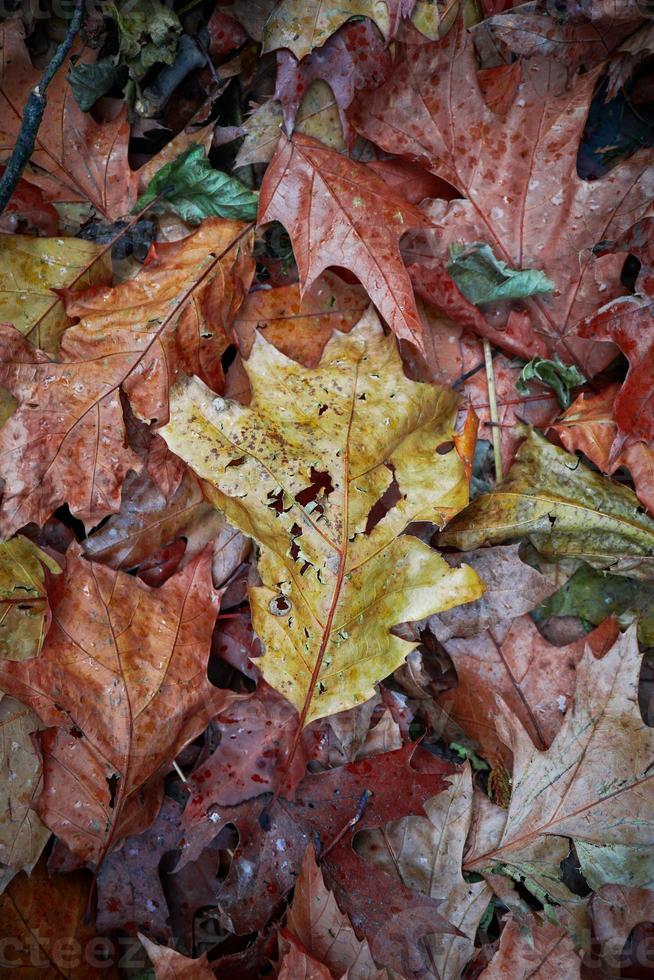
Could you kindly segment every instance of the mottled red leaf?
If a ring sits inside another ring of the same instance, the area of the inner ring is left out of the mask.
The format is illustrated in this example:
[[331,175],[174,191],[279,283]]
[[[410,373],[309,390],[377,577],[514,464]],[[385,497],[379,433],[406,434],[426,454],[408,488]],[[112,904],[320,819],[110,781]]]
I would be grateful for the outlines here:
[[[406,46],[389,80],[358,103],[352,118],[359,131],[389,152],[404,155],[442,177],[465,195],[465,201],[433,202],[425,212],[436,227],[433,232],[414,234],[405,254],[418,266],[430,268],[447,257],[450,244],[486,241],[497,256],[515,269],[540,268],[556,283],[552,295],[526,300],[533,338],[568,360],[578,361],[591,375],[611,359],[611,349],[577,338],[577,322],[608,300],[624,292],[619,279],[623,259],[614,255],[595,256],[592,249],[599,241],[618,237],[644,213],[654,192],[654,174],[651,151],[642,151],[616,166],[598,182],[580,180],[576,170],[577,151],[597,76],[592,72],[577,77],[567,90],[565,65],[534,58],[524,64],[516,97],[506,115],[498,118],[485,103],[477,82],[473,41],[460,22],[442,41],[428,43],[414,36]],[[535,354],[533,342],[524,344],[522,354],[527,359]]]
[[403,233],[412,227],[429,227],[429,221],[413,206],[364,165],[348,159],[311,138],[295,134],[291,140],[281,139],[278,149],[267,170],[261,190],[259,216],[260,223],[278,220],[286,226],[292,241],[303,293],[329,266],[345,266],[354,271],[381,314],[398,337],[412,341],[419,349],[423,348],[422,329],[408,275],[400,257],[398,242]]

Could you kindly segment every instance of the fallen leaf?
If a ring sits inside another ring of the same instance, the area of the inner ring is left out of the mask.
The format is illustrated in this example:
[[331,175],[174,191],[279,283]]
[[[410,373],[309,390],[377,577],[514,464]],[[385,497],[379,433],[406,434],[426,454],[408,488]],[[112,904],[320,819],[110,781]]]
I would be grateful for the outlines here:
[[40,760],[35,751],[30,735],[39,729],[39,721],[31,711],[13,698],[0,694],[0,893],[15,874],[24,869],[30,874],[50,837],[50,832],[41,822],[34,808],[42,788],[42,773]]
[[293,758],[290,772],[285,769],[289,753],[293,745],[296,725],[296,714],[292,706],[264,682],[260,682],[253,695],[217,714],[213,720],[214,729],[220,738],[220,744],[208,758],[202,760],[195,771],[188,776],[189,805],[196,809],[209,800],[220,806],[233,806],[276,789],[278,782],[277,771],[285,772],[284,793],[292,796],[303,776],[314,743],[309,732]]
[[461,865],[464,846],[471,820],[472,782],[469,766],[449,778],[449,787],[423,804],[427,816],[410,816],[386,824],[383,828],[363,831],[356,835],[354,845],[357,853],[364,859],[416,891],[443,899],[438,911],[461,931],[460,936],[444,934],[426,937],[425,942],[429,949],[431,970],[426,976],[448,980],[458,980],[474,953],[474,939],[482,916],[491,898],[491,890],[484,881],[471,883],[462,878]]
[[[539,570],[520,560],[520,545],[508,545],[481,549],[466,553],[465,560],[477,573],[485,586],[485,594],[474,602],[435,615],[429,618],[425,624],[439,642],[444,643],[453,637],[472,637],[508,619],[512,619],[529,612],[555,592],[559,584],[553,569]],[[459,565],[463,560],[461,555],[446,555],[447,564]]]
[[450,245],[450,257],[446,268],[465,297],[476,306],[507,300],[524,299],[530,296],[551,293],[554,289],[554,283],[538,269],[512,269],[503,261],[495,256],[490,246],[483,242],[474,242],[466,244]]
[[[33,235],[52,236],[57,235],[59,228],[59,216],[57,211],[38,186],[21,177],[18,181],[0,219],[0,232],[19,232]],[[0,164],[0,177],[4,174],[6,167]]]
[[252,220],[256,217],[258,196],[234,178],[213,168],[201,145],[192,145],[176,158],[164,164],[152,177],[146,189],[134,206],[133,211],[138,212],[150,205],[154,211],[169,207],[190,225],[199,225],[203,219],[211,216],[235,220]]
[[581,958],[575,950],[572,939],[563,928],[534,917],[525,927],[511,917],[502,931],[499,950],[480,975],[480,980],[504,980],[508,975],[514,980],[529,980],[534,977],[544,980],[571,980],[581,977]]
[[57,353],[63,332],[70,324],[61,294],[55,291],[74,286],[80,288],[110,281],[111,273],[110,255],[105,246],[75,238],[35,238],[30,235],[0,234],[0,263],[3,269],[3,286],[0,290],[0,322],[12,323],[31,343],[53,354]]
[[654,584],[595,570],[583,564],[557,592],[550,596],[534,614],[540,621],[552,616],[574,616],[598,626],[607,616],[615,617],[623,629],[636,619],[639,639],[647,647],[654,645]]
[[328,968],[311,957],[303,947],[291,936],[285,936],[280,943],[282,957],[278,976],[279,980],[333,980],[333,975]]
[[225,528],[225,520],[204,498],[198,481],[188,471],[174,496],[168,501],[146,473],[129,474],[123,485],[120,511],[110,517],[100,528],[89,535],[83,543],[84,552],[89,558],[117,569],[133,569],[155,552],[183,536],[186,540],[185,556],[187,560],[195,556]]
[[[31,180],[48,190],[50,200],[73,201],[88,201],[106,218],[113,220],[128,212],[135,198],[137,177],[130,169],[127,157],[129,125],[125,108],[113,122],[97,124],[91,115],[82,111],[77,104],[64,71],[59,71],[49,86],[44,117],[37,136],[32,162],[46,174],[45,179],[32,173]],[[12,151],[20,127],[23,107],[32,88],[41,81],[41,72],[33,67],[25,41],[25,30],[21,18],[9,18],[2,24],[0,76],[0,100],[3,122],[0,132],[0,150],[4,156]],[[79,48],[73,47],[71,55],[79,54]]]
[[[583,392],[552,428],[559,436],[564,446],[571,452],[580,451],[603,472],[611,474],[624,465],[631,473],[637,496],[654,515],[654,448],[645,441],[628,438],[623,441],[618,434],[618,427],[615,416],[615,405],[621,389],[618,382],[598,392]],[[620,447],[616,456],[613,451],[615,445]]]
[[49,576],[58,575],[61,570],[57,562],[26,538],[20,535],[0,544],[0,660],[19,661],[35,657],[39,654],[51,621],[46,584]]
[[[250,591],[255,629],[266,650],[256,664],[269,684],[290,700],[300,714],[299,729],[317,718],[348,708],[374,695],[374,684],[397,668],[412,646],[388,633],[389,627],[479,597],[482,589],[475,574],[465,567],[451,571],[441,557],[415,538],[400,534],[411,520],[446,521],[467,499],[467,480],[452,440],[456,398],[441,388],[413,383],[404,377],[393,337],[385,338],[372,311],[347,335],[336,335],[326,347],[319,367],[309,372],[258,338],[246,367],[254,395],[249,408],[217,398],[197,380],[181,385],[173,396],[171,422],[160,431],[170,447],[214,487],[212,498],[232,524],[253,535],[263,548],[259,568],[264,586]],[[401,498],[377,524],[370,511],[396,480]],[[385,592],[388,562],[395,568],[393,593]],[[385,416],[390,395],[393,399],[393,417]]]
[[327,977],[347,975],[348,980],[387,980],[387,971],[376,968],[366,939],[360,942],[348,917],[340,911],[333,895],[325,885],[323,876],[317,864],[314,850],[311,843],[305,853],[287,917],[286,928],[312,957],[328,968]]
[[248,295],[236,316],[233,327],[243,357],[249,357],[257,331],[284,354],[308,368],[318,367],[325,346],[335,329],[347,332],[355,325],[370,304],[361,287],[349,285],[332,273],[326,272],[301,296],[298,283],[252,292]]
[[172,934],[169,922],[169,911],[159,874],[159,866],[165,853],[175,850],[181,835],[181,822],[182,806],[169,797],[165,797],[160,812],[150,827],[142,833],[129,837],[108,855],[97,875],[97,911],[96,924],[99,931],[110,934],[116,930],[133,931],[135,925],[164,942],[170,941]]
[[285,131],[288,137],[293,133],[297,111],[304,94],[314,80],[321,79],[328,83],[338,107],[342,127],[345,134],[349,133],[346,110],[353,101],[356,91],[377,86],[383,81],[391,68],[392,60],[381,34],[374,24],[366,19],[355,23],[348,23],[334,34],[319,51],[314,51],[300,61],[288,50],[278,50],[275,97],[281,104]]
[[615,885],[606,885],[590,898],[594,933],[601,946],[601,955],[609,967],[620,961],[625,945],[636,927],[640,923],[654,921],[654,892],[648,889],[626,887]]
[[[408,275],[400,259],[398,240],[410,227],[428,227],[429,222],[418,210],[364,165],[348,159],[310,138],[296,133],[290,141],[282,137],[276,154],[267,171],[260,192],[259,223],[278,220],[287,227],[293,245],[303,293],[328,266],[344,266],[356,269],[358,278],[372,300],[397,336],[408,340],[423,350],[422,329]],[[298,203],[292,211],[288,206],[289,199]]]
[[[622,37],[622,27],[613,21],[579,22],[560,20],[543,13],[515,11],[503,13],[488,19],[483,23],[492,36],[493,42],[503,51],[526,58],[538,57],[555,59],[565,65],[570,74],[583,65],[587,70],[605,61]],[[623,32],[632,34],[633,24],[627,24]]]
[[651,578],[653,574],[654,520],[643,513],[637,497],[631,490],[589,469],[578,458],[551,444],[532,429],[519,451],[507,478],[493,492],[478,497],[438,537],[439,544],[468,550],[486,543],[498,543],[513,538],[527,538],[545,557],[571,557],[583,560],[596,567],[639,578]]
[[62,345],[62,352],[74,359],[108,358],[131,350],[133,364],[122,386],[136,416],[144,421],[167,421],[167,394],[179,367],[198,373],[213,383],[220,383],[222,376],[220,358],[229,341],[225,332],[230,317],[240,305],[251,278],[249,227],[241,222],[209,218],[192,234],[178,241],[156,245],[149,259],[135,277],[113,287],[95,287],[86,291],[67,294],[66,313],[80,320],[67,330]]
[[108,940],[98,936],[93,925],[85,923],[84,916],[92,881],[89,872],[78,871],[71,874],[48,876],[44,861],[39,863],[29,877],[23,872],[13,880],[0,900],[3,940],[3,968],[29,980],[88,980],[100,974],[108,980],[118,980],[119,974],[115,946]]
[[[339,152],[345,152],[346,146],[337,104],[329,85],[318,78],[309,87],[303,97],[295,118],[295,132],[318,139],[324,145]],[[273,157],[278,144],[283,120],[282,105],[276,100],[270,99],[254,109],[237,134],[245,137],[235,161],[237,166],[270,161]]]
[[[268,830],[262,831],[260,816],[271,797],[263,796],[231,808],[211,805],[211,796],[188,806],[185,816],[189,825],[183,841],[180,869],[199,859],[205,847],[226,824],[233,823],[239,832],[239,844],[226,879],[216,885],[215,899],[229,916],[236,934],[264,927],[280,903],[294,885],[301,861],[310,841],[323,850],[334,844],[321,860],[328,887],[333,890],[338,904],[356,925],[357,933],[367,937],[375,960],[400,972],[406,947],[414,947],[422,935],[451,929],[437,912],[438,903],[429,897],[415,893],[399,882],[391,882],[383,873],[367,867],[351,848],[353,831],[381,825],[410,813],[422,813],[423,802],[445,787],[443,776],[453,772],[453,766],[408,744],[399,750],[318,774],[305,776],[293,801],[280,801],[270,810]],[[410,956],[418,965],[424,960],[418,948]],[[422,763],[421,768],[412,768],[411,761]]]
[[303,58],[315,48],[323,46],[334,32],[352,17],[368,17],[374,21],[385,38],[389,35],[394,8],[414,6],[405,0],[342,0],[333,6],[322,0],[311,0],[307,3],[301,3],[297,0],[282,0],[270,15],[264,30],[264,53],[279,48],[289,48],[298,60]]
[[[497,257],[517,269],[540,269],[556,284],[553,296],[526,300],[533,339],[545,343],[550,356],[558,352],[564,361],[577,363],[588,377],[607,364],[611,357],[610,350],[577,337],[577,323],[624,290],[620,282],[622,259],[614,255],[595,257],[591,248],[602,239],[617,238],[643,214],[654,191],[648,152],[635,155],[610,170],[601,180],[590,182],[578,178],[576,167],[577,150],[597,76],[592,72],[576,77],[570,90],[565,89],[566,67],[554,61],[530,60],[522,64],[522,80],[508,114],[499,118],[486,106],[476,80],[474,42],[460,22],[442,41],[430,43],[411,37],[389,80],[351,109],[351,118],[358,131],[388,152],[401,154],[442,177],[465,195],[465,201],[434,202],[424,211],[436,228],[413,236],[405,253],[412,262],[427,269],[448,257],[449,245],[477,241],[487,242]],[[531,343],[521,352],[526,360],[538,352]]]
[[[228,343],[222,329],[226,319],[240,305],[248,275],[237,244],[245,229],[242,224],[209,219],[198,231],[179,242],[157,246],[157,254],[134,278],[114,287],[96,287],[66,296],[66,313],[80,320],[65,332],[60,359],[54,361],[32,349],[12,327],[0,327],[0,382],[10,389],[21,404],[1,430],[0,441],[4,449],[2,475],[6,482],[2,527],[6,534],[32,520],[42,524],[60,504],[67,500],[72,513],[91,525],[119,509],[120,487],[128,471],[142,468],[138,457],[127,447],[119,388],[127,396],[136,415],[147,421],[168,419],[168,390],[178,368],[201,363],[197,369],[210,379],[223,378],[220,357]],[[208,313],[216,324],[215,333],[204,329]]]
[[599,310],[579,327],[581,335],[597,341],[610,340],[620,348],[629,361],[629,368],[625,382],[616,396],[613,407],[613,414],[618,430],[611,448],[608,462],[612,465],[626,446],[638,441],[654,442],[654,392],[651,376],[654,365],[654,344],[651,331],[652,315],[654,308],[651,298],[625,297]]
[[210,718],[234,696],[211,686],[206,677],[206,661],[219,598],[211,587],[209,550],[155,591],[132,577],[83,559],[78,546],[72,546],[67,555],[64,587],[53,611],[53,622],[39,658],[0,665],[0,686],[33,709],[45,725],[58,726],[40,734],[45,785],[37,810],[45,822],[81,859],[98,863],[124,833],[135,833],[152,820],[153,793],[145,806],[141,801],[142,789],[169,766],[179,750],[204,729]]
[[140,933],[138,938],[145,949],[149,959],[154,967],[155,980],[214,980],[215,975],[208,962],[206,954],[196,959],[189,958],[171,948],[159,945]]
[[654,750],[654,733],[644,725],[638,706],[638,684],[641,662],[633,626],[599,661],[588,648],[577,667],[576,697],[548,751],[538,751],[522,724],[503,701],[499,700],[495,723],[501,737],[513,752],[514,762],[511,798],[504,828],[498,843],[485,853],[468,853],[466,863],[468,870],[490,868],[505,864],[518,870],[549,861],[557,870],[561,851],[568,852],[567,838],[573,838],[581,868],[595,890],[605,884],[651,885],[654,876],[649,853],[652,789],[651,757]]
[[609,620],[586,637],[565,646],[553,646],[542,637],[529,615],[499,623],[480,635],[467,639],[449,639],[444,645],[456,668],[458,686],[440,696],[439,702],[446,712],[481,748],[481,754],[495,767],[499,762],[511,771],[511,753],[496,728],[497,711],[496,698],[500,696],[540,751],[548,748],[561,726],[574,694],[577,668],[587,643],[596,655],[602,655],[616,640],[617,626]]
[[532,383],[536,382],[552,389],[555,393],[560,407],[566,409],[571,405],[571,389],[581,385],[587,380],[575,366],[566,366],[556,354],[553,360],[536,357],[532,358],[522,369],[516,385],[517,392],[521,395],[529,394]]
[[488,379],[484,370],[479,370],[465,382],[464,391],[480,421],[479,437],[492,442],[494,430],[498,430],[504,472],[508,472],[514,460],[516,452],[524,437],[523,424],[545,429],[558,416],[560,409],[554,392],[539,383],[531,384],[529,394],[520,394],[517,388],[522,369],[515,362],[500,354],[493,359],[493,375],[496,397],[498,426],[493,426],[490,414],[490,399],[488,391]]

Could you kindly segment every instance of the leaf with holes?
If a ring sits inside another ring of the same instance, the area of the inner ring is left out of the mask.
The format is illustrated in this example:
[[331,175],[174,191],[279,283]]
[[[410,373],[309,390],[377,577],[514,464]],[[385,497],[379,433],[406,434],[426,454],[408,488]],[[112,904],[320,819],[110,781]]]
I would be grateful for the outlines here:
[[[422,520],[442,525],[466,503],[468,490],[464,465],[453,443],[457,397],[447,389],[406,380],[393,337],[385,337],[374,313],[370,310],[350,333],[333,337],[314,371],[300,367],[258,337],[246,367],[253,395],[249,408],[217,398],[199,381],[184,382],[172,394],[170,423],[160,431],[170,447],[213,487],[212,498],[232,523],[257,540],[262,548],[259,570],[264,585],[251,591],[254,626],[266,649],[257,664],[266,680],[297,707],[301,728],[314,719],[343,710],[372,697],[375,683],[397,668],[413,645],[388,633],[391,627],[479,597],[483,587],[467,566],[452,570],[436,552],[403,531],[411,521]],[[389,566],[394,569],[393,589],[387,588]]]

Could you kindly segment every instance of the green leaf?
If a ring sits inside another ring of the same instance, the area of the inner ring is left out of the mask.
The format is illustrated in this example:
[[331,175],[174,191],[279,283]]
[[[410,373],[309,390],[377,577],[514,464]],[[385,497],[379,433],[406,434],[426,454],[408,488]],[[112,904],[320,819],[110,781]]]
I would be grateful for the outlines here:
[[463,294],[471,303],[478,305],[512,299],[521,299],[537,294],[550,292],[555,288],[553,283],[542,271],[533,269],[521,270],[513,270],[503,261],[496,258],[490,246],[482,241],[467,244],[450,246],[451,259],[447,265],[447,271]]
[[89,111],[98,99],[109,91],[118,80],[119,76],[119,71],[112,58],[105,58],[95,63],[87,63],[79,62],[70,68],[68,81],[76,101],[82,111]]
[[552,616],[576,616],[596,626],[610,615],[615,616],[624,629],[634,621],[638,620],[638,638],[645,647],[654,646],[654,584],[598,571],[584,563],[562,587],[535,610],[534,615],[536,623]]
[[529,395],[529,382],[534,380],[551,388],[555,393],[561,407],[566,410],[571,404],[571,389],[584,383],[586,379],[576,366],[566,366],[556,354],[554,360],[547,359],[536,356],[524,366],[516,383],[516,389],[520,395]]
[[[239,220],[255,220],[257,211],[258,195],[233,178],[220,171],[213,169],[201,146],[193,145],[174,160],[162,167],[151,180],[145,192],[136,203],[133,212],[141,210],[161,194],[169,206],[184,220],[193,225],[198,225],[205,217],[214,216]],[[159,202],[154,209],[162,209]]]
[[645,514],[639,500],[630,489],[588,468],[577,457],[550,443],[531,429],[529,435],[521,447],[507,478],[490,493],[478,497],[439,534],[439,546],[451,546],[464,550],[521,538],[529,540],[543,556],[556,558],[568,557],[583,560],[596,567],[639,578],[654,578],[654,520]]

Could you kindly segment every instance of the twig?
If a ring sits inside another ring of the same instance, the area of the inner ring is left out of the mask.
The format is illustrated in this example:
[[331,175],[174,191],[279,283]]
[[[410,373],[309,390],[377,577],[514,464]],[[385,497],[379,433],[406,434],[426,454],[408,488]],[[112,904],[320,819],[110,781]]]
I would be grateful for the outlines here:
[[181,769],[178,764],[176,760],[173,760],[172,764],[173,768],[185,785],[188,781],[186,777]]
[[319,860],[322,861],[342,839],[349,830],[355,827],[361,819],[370,799],[373,795],[372,791],[365,789],[359,801],[355,814],[344,826],[341,830],[326,848],[319,854]]
[[491,346],[487,339],[483,337],[483,344],[489,402],[494,458],[495,477],[498,484],[503,478],[503,471],[501,453],[501,438],[497,408],[496,390],[495,385]]
[[72,45],[74,39],[80,28],[85,0],[77,0],[72,19],[65,37],[57,49],[52,59],[46,68],[40,81],[30,93],[24,111],[20,130],[13,151],[0,181],[0,214],[4,211],[29,160],[33,153],[37,135],[47,103],[46,89],[61,66]]

